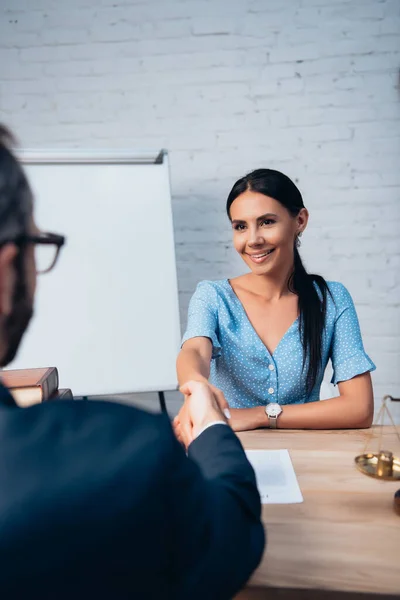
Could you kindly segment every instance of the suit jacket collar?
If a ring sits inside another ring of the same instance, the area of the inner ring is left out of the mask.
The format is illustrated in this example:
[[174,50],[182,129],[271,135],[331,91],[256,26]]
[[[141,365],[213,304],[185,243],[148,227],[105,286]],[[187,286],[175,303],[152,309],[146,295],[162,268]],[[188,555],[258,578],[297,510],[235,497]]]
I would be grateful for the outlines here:
[[17,406],[11,394],[8,389],[2,384],[0,379],[0,406],[4,406],[15,407]]

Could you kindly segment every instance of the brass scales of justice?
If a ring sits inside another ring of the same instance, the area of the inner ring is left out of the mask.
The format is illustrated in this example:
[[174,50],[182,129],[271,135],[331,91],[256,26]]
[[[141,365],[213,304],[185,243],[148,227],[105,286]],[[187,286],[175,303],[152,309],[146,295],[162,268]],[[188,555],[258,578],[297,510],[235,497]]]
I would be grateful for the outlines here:
[[[388,416],[397,438],[400,452],[400,435],[389,409],[387,406],[387,400],[400,402],[400,398],[394,398],[387,394],[383,399],[381,407],[375,419],[374,424],[380,427],[379,432],[379,446],[377,452],[367,452],[373,437],[373,430],[369,435],[363,453],[355,458],[355,462],[358,469],[364,474],[374,478],[389,481],[393,481],[400,480],[400,454],[396,457],[391,450],[386,449],[382,449],[382,437],[385,413]],[[400,516],[400,489],[395,493],[394,502],[394,509]]]

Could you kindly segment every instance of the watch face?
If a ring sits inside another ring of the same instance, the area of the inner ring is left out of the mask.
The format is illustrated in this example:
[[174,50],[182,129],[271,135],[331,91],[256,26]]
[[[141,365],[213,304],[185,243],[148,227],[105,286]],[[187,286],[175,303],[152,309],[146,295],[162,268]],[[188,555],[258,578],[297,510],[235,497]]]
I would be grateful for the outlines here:
[[282,409],[280,405],[276,403],[271,403],[267,405],[266,409],[267,415],[273,417],[277,417],[282,411]]

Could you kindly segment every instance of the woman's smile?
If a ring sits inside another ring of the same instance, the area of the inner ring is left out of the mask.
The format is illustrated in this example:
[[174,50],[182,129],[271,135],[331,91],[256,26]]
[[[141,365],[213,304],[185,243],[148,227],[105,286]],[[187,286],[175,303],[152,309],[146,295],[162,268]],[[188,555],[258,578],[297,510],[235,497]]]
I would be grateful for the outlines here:
[[250,257],[251,261],[257,264],[259,264],[265,262],[275,250],[275,248],[273,248],[263,252],[251,253],[245,253],[246,255]]

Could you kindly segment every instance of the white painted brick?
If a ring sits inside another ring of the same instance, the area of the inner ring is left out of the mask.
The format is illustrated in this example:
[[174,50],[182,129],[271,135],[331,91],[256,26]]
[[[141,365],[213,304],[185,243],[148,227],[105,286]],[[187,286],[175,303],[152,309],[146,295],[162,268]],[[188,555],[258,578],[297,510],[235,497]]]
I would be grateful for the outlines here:
[[216,20],[215,17],[207,16],[209,17],[200,17],[192,21],[191,32],[195,35],[208,35],[212,34],[217,35],[226,35],[239,33],[241,28],[241,24],[237,19],[230,17]]
[[46,97],[46,94],[51,94],[55,92],[56,86],[56,82],[53,80],[42,80],[39,85],[38,81],[32,80],[24,80],[26,79],[18,80],[14,79],[7,82],[7,95],[16,96],[14,95],[24,94],[26,97],[32,95],[37,95],[41,96]]
[[283,79],[278,82],[278,92],[279,92],[285,95],[290,94],[298,94],[304,91],[305,85],[305,81],[299,78],[294,78],[292,79]]
[[382,2],[372,2],[358,3],[350,2],[344,6],[336,6],[336,2],[333,2],[320,9],[320,17],[328,19],[333,19],[338,18],[342,21],[349,21],[354,20],[357,22],[372,20],[379,20],[383,18],[385,10]]
[[317,108],[304,108],[289,116],[289,125],[321,125],[325,123],[351,123],[366,122],[370,121],[376,117],[378,113],[377,109],[371,106],[359,107],[336,107]]
[[283,45],[272,48],[269,54],[271,63],[280,63],[310,60],[314,60],[318,58],[320,53],[320,48],[317,43],[306,44],[293,46]]
[[2,47],[6,48],[10,48],[14,47],[17,38],[19,43],[29,47],[39,46],[41,43],[39,34],[30,32],[16,33],[10,28],[1,33],[0,42]]
[[[353,68],[354,72],[367,72],[371,71],[379,73],[390,70],[396,70],[400,57],[400,51],[398,52],[378,54],[372,54],[365,56],[359,56],[353,60]],[[400,21],[398,29],[400,32]]]
[[12,119],[13,113],[14,115],[17,110],[21,113],[27,101],[25,96],[16,96],[12,97],[8,95],[4,96],[1,92],[1,87],[0,89],[0,103],[1,111],[0,109],[1,118],[9,124]]
[[[389,18],[381,21],[379,25],[379,30],[381,35],[391,34],[398,35],[398,33],[400,29],[400,19],[399,17],[395,17],[393,18]],[[398,7],[398,2],[397,4],[397,9]]]
[[12,27],[16,34],[20,32],[37,32],[44,27],[45,23],[45,17],[43,12],[19,12],[9,16],[12,18],[6,19]]
[[73,44],[85,44],[89,38],[87,30],[83,29],[66,28],[58,27],[51,27],[47,25],[40,33],[38,37],[44,46],[70,45]]
[[295,70],[301,77],[316,75],[337,74],[347,74],[353,70],[353,66],[359,59],[365,57],[347,56],[334,57],[324,58],[319,58],[315,60],[303,61],[300,63],[296,63]]
[[62,54],[65,50],[61,48],[54,48],[46,46],[42,46],[35,48],[29,47],[25,48],[23,47],[20,52],[20,58],[22,62],[37,63],[45,63],[57,60]]
[[87,29],[96,17],[97,11],[90,8],[81,7],[77,8],[72,7],[74,6],[70,2],[68,8],[66,5],[52,6],[50,5],[48,10],[44,9],[43,16],[46,28],[58,31],[66,30],[70,31],[74,30],[78,31]]
[[[17,69],[15,63],[4,60],[4,62],[0,64],[0,84],[7,86],[9,80],[21,81],[28,80],[33,80],[40,81],[46,72],[43,64],[31,64],[27,65],[19,64]],[[3,60],[3,54],[6,50],[0,50],[1,57]]]
[[[71,62],[55,63],[46,63],[40,66],[41,69],[45,76],[53,78],[75,77],[78,78],[84,76],[89,76],[98,74],[96,71],[96,63],[92,61],[69,61]],[[25,67],[27,71],[35,65],[30,65]]]
[[1,50],[0,72],[3,73],[7,68],[7,67],[11,70],[17,70],[17,66],[19,66],[19,57],[20,51],[16,48],[5,48],[1,47],[0,52]]
[[370,140],[376,137],[383,138],[398,137],[398,134],[396,130],[397,121],[383,120],[385,121],[372,121],[368,123],[360,124],[354,128],[354,135],[355,139],[368,139]]

